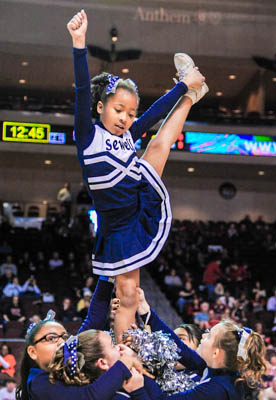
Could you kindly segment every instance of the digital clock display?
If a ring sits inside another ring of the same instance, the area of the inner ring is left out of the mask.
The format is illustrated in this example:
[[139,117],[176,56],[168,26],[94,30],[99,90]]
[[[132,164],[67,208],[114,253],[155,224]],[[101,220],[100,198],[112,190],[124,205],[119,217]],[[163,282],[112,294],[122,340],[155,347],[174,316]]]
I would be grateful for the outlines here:
[[49,139],[50,129],[51,129],[50,124],[32,123],[12,122],[8,122],[4,121],[3,124],[2,133],[3,131],[2,138],[3,141],[20,142],[46,143],[49,143]]

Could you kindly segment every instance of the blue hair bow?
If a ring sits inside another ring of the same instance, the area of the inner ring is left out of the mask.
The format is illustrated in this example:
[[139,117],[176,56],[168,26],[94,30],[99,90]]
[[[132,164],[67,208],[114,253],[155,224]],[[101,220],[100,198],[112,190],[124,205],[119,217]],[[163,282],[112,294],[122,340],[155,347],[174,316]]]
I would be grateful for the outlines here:
[[245,361],[247,356],[247,352],[245,348],[245,344],[249,336],[252,331],[251,329],[246,327],[242,327],[242,328],[238,330],[238,335],[240,339],[238,347],[238,351],[237,356],[241,357]]
[[120,78],[117,76],[113,76],[113,78],[111,74],[108,74],[107,78],[109,79],[109,83],[105,91],[106,93],[107,94],[112,93],[114,94],[116,90],[118,83],[118,82]]
[[68,340],[64,343],[64,364],[66,367],[68,359],[71,357],[71,374],[73,377],[76,373],[77,354],[78,338],[77,336],[70,336]]
[[[109,83],[105,91],[106,94],[113,93],[113,94],[116,92],[117,86],[119,82],[120,78],[117,76],[113,76],[113,78],[111,74],[108,74],[107,77],[109,79]],[[136,83],[132,80],[128,78],[124,81],[126,82],[134,87],[137,94],[138,96],[138,88]]]

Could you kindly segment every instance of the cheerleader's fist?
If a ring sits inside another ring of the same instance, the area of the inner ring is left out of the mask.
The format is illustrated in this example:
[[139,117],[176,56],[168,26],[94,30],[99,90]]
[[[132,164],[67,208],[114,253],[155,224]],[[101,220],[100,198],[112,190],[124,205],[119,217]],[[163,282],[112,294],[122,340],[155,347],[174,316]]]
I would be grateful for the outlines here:
[[139,372],[133,367],[131,369],[132,377],[129,379],[123,384],[123,388],[129,393],[140,388],[144,386],[144,379],[143,375]]
[[111,302],[110,313],[110,317],[111,319],[115,319],[116,315],[117,312],[120,306],[120,299],[118,298],[113,298]]
[[72,19],[68,22],[67,27],[67,28],[69,32],[72,37],[73,41],[82,43],[85,39],[88,23],[87,16],[84,10],[81,10],[81,11],[74,15]]
[[145,298],[144,292],[141,288],[137,287],[136,290],[138,297],[138,306],[137,311],[139,315],[142,315],[147,313],[150,311],[150,307]]

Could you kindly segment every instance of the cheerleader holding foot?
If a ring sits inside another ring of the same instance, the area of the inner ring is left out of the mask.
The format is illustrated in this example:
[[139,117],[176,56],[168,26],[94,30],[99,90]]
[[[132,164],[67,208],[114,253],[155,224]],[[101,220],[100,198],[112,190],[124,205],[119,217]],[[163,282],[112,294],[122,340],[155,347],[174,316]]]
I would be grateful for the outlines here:
[[[185,72],[180,80],[172,90],[157,101],[139,118],[135,121],[139,100],[137,86],[131,79],[124,80],[104,72],[90,80],[86,56],[85,38],[88,24],[86,13],[82,10],[69,21],[67,26],[73,42],[76,99],[75,104],[75,132],[78,155],[83,171],[83,175],[94,203],[98,218],[98,230],[92,257],[94,273],[108,277],[116,277],[116,295],[120,300],[120,308],[115,321],[115,333],[120,342],[121,335],[134,321],[138,302],[136,289],[139,285],[139,268],[154,260],[162,248],[168,235],[172,219],[168,193],[160,178],[172,145],[181,131],[192,104],[200,99],[209,90],[204,83],[205,79],[198,70],[184,57],[180,64]],[[148,146],[142,158],[138,159],[134,144],[143,134],[167,114],[178,103]],[[96,119],[94,124],[92,118]]]

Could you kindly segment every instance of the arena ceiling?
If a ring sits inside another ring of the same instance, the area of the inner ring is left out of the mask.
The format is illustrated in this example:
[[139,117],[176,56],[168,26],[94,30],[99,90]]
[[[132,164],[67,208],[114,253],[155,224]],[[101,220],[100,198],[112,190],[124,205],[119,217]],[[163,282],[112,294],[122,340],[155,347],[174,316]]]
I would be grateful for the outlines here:
[[[251,111],[263,111],[263,105],[267,112],[271,110],[276,111],[276,71],[261,68],[252,60],[253,55],[274,59],[276,36],[276,5],[274,0],[258,0],[222,1],[208,0],[204,1],[174,0],[169,1],[159,0],[115,0],[89,1],[81,1],[81,6],[87,10],[89,21],[87,44],[109,49],[111,43],[109,30],[115,26],[118,30],[117,50],[138,49],[142,51],[140,59],[108,63],[89,55],[89,66],[92,74],[96,74],[104,69],[121,76],[130,77],[137,82],[142,100],[142,109],[173,85],[172,79],[175,75],[173,60],[174,52],[181,51],[189,53],[193,58],[206,78],[210,91],[204,100],[194,108],[199,113],[202,108],[245,110],[251,95],[250,103]],[[48,0],[0,0],[0,97],[1,101],[0,108],[5,106],[5,101],[11,101],[13,109],[27,107],[28,103],[32,104],[32,109],[42,110],[41,105],[56,102],[71,105],[74,97],[73,88],[73,75],[70,37],[66,30],[66,24],[69,19],[80,7],[80,1]],[[123,73],[122,69],[128,69],[129,73]]]

